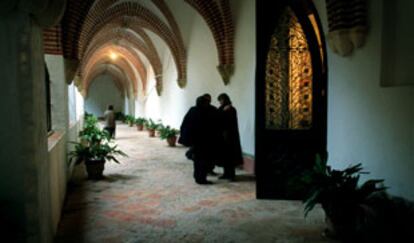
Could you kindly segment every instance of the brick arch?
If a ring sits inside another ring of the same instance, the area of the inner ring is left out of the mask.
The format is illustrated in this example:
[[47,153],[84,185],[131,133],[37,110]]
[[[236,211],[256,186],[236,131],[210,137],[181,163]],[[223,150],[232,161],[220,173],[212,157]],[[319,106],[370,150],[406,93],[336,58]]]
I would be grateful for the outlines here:
[[[174,16],[168,6],[165,2],[164,0],[152,0],[153,4],[159,9],[166,19],[167,20],[170,27],[178,42],[179,44],[180,42],[183,47],[184,45],[184,43],[180,29],[174,17]],[[186,53],[182,53],[185,55],[186,55]],[[185,50],[184,47],[183,50]]]
[[128,24],[126,27],[131,30],[135,33],[139,35],[145,43],[150,51],[156,54],[158,61],[159,59],[160,69],[162,71],[155,75],[156,83],[156,89],[159,96],[161,95],[163,86],[163,72],[161,60],[155,47],[151,39],[148,35],[142,28],[137,25],[132,24]]
[[141,27],[152,31],[165,41],[171,52],[177,68],[178,74],[178,83],[180,87],[184,87],[186,82],[186,52],[183,43],[179,43],[176,37],[169,27],[153,13],[139,4],[130,2],[122,2],[107,9],[100,15],[91,18],[91,22],[85,22],[85,28],[82,28],[79,45],[79,58],[81,58],[85,52],[86,46],[96,33],[107,24],[122,18],[124,16],[129,16],[134,18],[134,23]]
[[85,54],[94,46],[96,41],[123,39],[131,43],[133,47],[141,51],[143,55],[147,57],[157,74],[162,74],[162,66],[161,59],[152,41],[148,35],[142,29],[137,26],[131,24],[131,26],[122,26],[117,23],[112,23],[107,25],[96,34],[86,48]]
[[98,33],[97,33],[89,44],[85,53],[86,58],[98,48],[106,43],[115,43],[128,49],[128,45],[124,45],[119,41],[121,40],[131,44],[129,45],[141,52],[148,60],[154,71],[156,79],[157,85],[157,89],[159,96],[162,88],[162,66],[160,58],[157,52],[151,51],[150,47],[142,40],[126,29],[117,27],[111,24],[112,25],[108,25]]
[[95,0],[70,1],[66,1],[66,10],[62,19],[60,28],[61,30],[61,36],[62,44],[63,56],[68,59],[74,59],[78,60],[78,50],[77,45],[79,41],[79,30],[84,22],[84,21],[89,10],[93,4]]
[[220,73],[225,84],[229,83],[230,79],[234,72],[234,26],[229,0],[184,0],[190,5],[203,17],[210,29],[213,35],[217,48],[219,61],[218,70]]
[[[120,45],[115,45],[111,43],[107,43],[101,46],[97,46],[95,51],[91,52],[88,56],[84,58],[82,64],[81,62],[81,67],[80,72],[83,77],[85,73],[90,67],[90,60],[100,58],[108,57],[108,53],[111,51],[115,51],[126,61],[131,65],[132,69],[137,71],[140,77],[144,91],[146,87],[147,72],[140,58],[133,48],[129,46],[125,45],[124,46]],[[137,82],[136,84],[137,78],[136,80],[132,80],[135,94],[137,90]]]
[[143,63],[140,57],[136,51],[131,46],[120,43],[122,42],[117,43],[111,42],[107,41],[109,42],[104,42],[100,45],[95,46],[88,54],[84,59],[86,61],[82,62],[81,69],[81,73],[85,70],[85,66],[82,64],[86,64],[90,57],[94,55],[95,52],[100,51],[105,48],[107,52],[111,51],[111,49],[115,49],[117,52],[122,53],[124,57],[127,57],[129,62],[131,62],[136,70],[139,74],[145,88],[146,84],[147,78],[147,72]]
[[120,66],[128,75],[131,79],[131,83],[134,93],[137,94],[137,82],[139,75],[137,74],[133,64],[131,63],[129,58],[120,50],[116,50],[119,56],[118,56],[117,60],[113,60],[108,56],[108,52],[115,49],[111,47],[107,47],[101,49],[93,54],[87,62],[84,67],[83,75],[81,76],[82,80],[88,76],[94,66],[98,64],[105,63],[112,63]]
[[[128,49],[131,49],[131,45],[132,45],[130,41],[124,38],[109,38],[108,41],[101,41],[100,43],[96,43],[100,46],[115,42],[117,47]],[[149,58],[146,56],[149,60],[148,60],[153,69],[156,76],[156,85],[162,88],[162,75],[160,75],[161,71],[159,66],[151,65],[154,61],[151,57]],[[138,71],[140,74],[141,79],[142,83],[143,92],[145,92],[147,88],[147,82],[148,80],[146,74],[147,72],[143,63],[140,61],[143,64],[139,65]],[[135,51],[133,50],[128,50],[132,53],[134,53],[134,56],[138,56],[138,52],[141,51],[142,54],[142,49],[136,49]]]
[[119,75],[119,73],[114,71],[111,64],[102,64],[104,65],[95,66],[92,72],[86,80],[87,86],[85,89],[85,98],[88,96],[90,87],[95,81],[96,83],[96,78],[100,76],[101,75],[106,74],[110,75],[114,82],[116,87],[120,91],[123,96],[127,96],[128,98],[128,93],[126,92],[129,81],[125,80],[126,78],[125,73],[121,72],[122,76]]

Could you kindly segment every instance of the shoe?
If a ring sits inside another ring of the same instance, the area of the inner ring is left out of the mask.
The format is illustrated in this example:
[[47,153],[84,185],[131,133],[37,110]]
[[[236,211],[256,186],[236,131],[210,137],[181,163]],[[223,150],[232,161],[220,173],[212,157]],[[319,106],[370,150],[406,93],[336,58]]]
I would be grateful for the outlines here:
[[213,184],[213,182],[205,180],[206,181],[196,181],[197,184],[204,185],[209,185]]

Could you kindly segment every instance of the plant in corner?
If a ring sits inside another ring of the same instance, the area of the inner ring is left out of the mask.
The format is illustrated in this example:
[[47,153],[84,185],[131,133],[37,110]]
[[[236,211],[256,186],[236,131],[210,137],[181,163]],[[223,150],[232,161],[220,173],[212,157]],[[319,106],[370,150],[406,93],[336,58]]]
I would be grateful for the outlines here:
[[173,147],[176,145],[177,135],[179,134],[179,130],[172,128],[169,127],[171,126],[165,126],[167,127],[163,127],[160,131],[160,138],[162,139],[166,139],[169,146]]
[[106,161],[113,161],[119,164],[119,162],[115,157],[115,155],[119,155],[126,156],[126,154],[117,148],[117,144],[112,146],[107,143],[96,143],[87,145],[80,143],[72,143],[75,144],[75,150],[69,153],[71,160],[76,158],[76,164],[85,163],[89,179],[102,179],[103,175],[104,165]]
[[116,145],[111,146],[109,143],[111,138],[108,132],[99,128],[97,122],[97,118],[93,116],[88,116],[85,120],[84,129],[78,133],[81,140],[81,143],[75,142],[70,142],[75,145],[75,149],[69,153],[70,161],[76,158],[76,164],[85,163],[89,179],[101,179],[103,176],[104,165],[105,161],[110,161],[112,160],[118,163],[119,161],[113,156],[118,155],[126,156],[126,154],[119,150]]
[[322,159],[318,154],[313,170],[306,172],[303,176],[303,181],[310,189],[308,196],[304,201],[305,205],[305,217],[314,208],[316,204],[320,203],[325,212],[328,228],[325,232],[327,236],[350,240],[357,238],[362,232],[364,228],[364,224],[369,216],[374,211],[369,202],[370,197],[376,193],[384,191],[387,188],[381,185],[384,180],[369,180],[358,186],[358,184],[361,174],[368,174],[367,172],[363,172],[361,164],[354,165],[342,170],[335,170],[328,166],[326,159]]

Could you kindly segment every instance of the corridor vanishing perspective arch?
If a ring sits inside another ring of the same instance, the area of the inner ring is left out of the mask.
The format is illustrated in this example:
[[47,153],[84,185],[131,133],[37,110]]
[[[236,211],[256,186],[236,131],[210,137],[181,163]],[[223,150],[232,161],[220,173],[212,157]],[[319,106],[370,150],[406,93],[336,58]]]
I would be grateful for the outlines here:
[[[61,24],[44,30],[44,45],[46,54],[63,54],[67,68],[68,82],[74,79],[74,75],[84,83],[80,88],[88,88],[87,81],[85,74],[94,69],[94,65],[85,65],[91,56],[99,50],[99,46],[112,46],[116,47],[123,43],[131,46],[134,50],[127,50],[133,54],[139,53],[149,61],[149,66],[154,70],[157,94],[161,95],[163,84],[163,68],[160,60],[160,56],[152,40],[148,35],[146,30],[156,34],[168,47],[174,60],[177,72],[177,83],[183,89],[187,82],[187,54],[179,26],[167,3],[163,0],[154,0],[150,2],[128,1],[89,0],[81,1],[67,1],[67,7]],[[234,27],[229,0],[222,0],[218,1],[210,0],[200,1],[194,0],[185,1],[198,12],[206,22],[214,38],[217,48],[219,64],[217,68],[225,84],[228,84],[234,71]],[[133,67],[140,73],[144,96],[146,87],[146,78],[141,77],[145,68],[141,61],[140,67]],[[130,79],[136,94],[136,79]],[[151,4],[156,7],[158,11],[153,12],[153,7],[149,8]],[[98,58],[104,58],[103,54]]]

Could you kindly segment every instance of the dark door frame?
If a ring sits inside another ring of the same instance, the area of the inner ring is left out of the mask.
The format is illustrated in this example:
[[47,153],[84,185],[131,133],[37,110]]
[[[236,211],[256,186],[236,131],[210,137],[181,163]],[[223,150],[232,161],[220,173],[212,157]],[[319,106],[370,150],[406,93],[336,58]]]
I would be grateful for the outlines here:
[[[256,1],[256,30],[257,40],[256,45],[257,55],[256,82],[256,116],[255,171],[257,180],[256,189],[257,198],[268,199],[274,198],[283,199],[298,199],[296,198],[289,198],[283,193],[277,192],[284,185],[274,185],[279,182],[272,172],[273,168],[268,155],[272,153],[276,155],[287,151],[292,154],[299,150],[309,150],[304,157],[298,157],[306,161],[310,167],[314,162],[312,154],[321,153],[325,153],[327,144],[327,62],[325,41],[321,24],[315,6],[308,1],[302,0],[286,0],[284,1]],[[269,130],[265,128],[265,78],[267,55],[269,50],[271,37],[278,23],[278,20],[283,11],[288,6],[293,10],[301,24],[307,38],[311,54],[313,73],[313,127],[309,130]],[[310,12],[314,14],[320,33],[323,51],[323,63],[322,63],[316,34],[312,25],[307,15]]]

